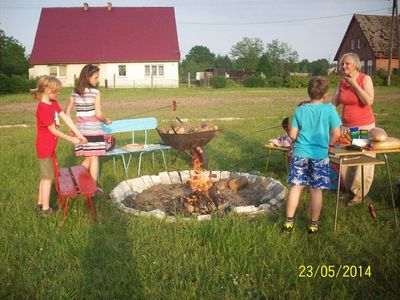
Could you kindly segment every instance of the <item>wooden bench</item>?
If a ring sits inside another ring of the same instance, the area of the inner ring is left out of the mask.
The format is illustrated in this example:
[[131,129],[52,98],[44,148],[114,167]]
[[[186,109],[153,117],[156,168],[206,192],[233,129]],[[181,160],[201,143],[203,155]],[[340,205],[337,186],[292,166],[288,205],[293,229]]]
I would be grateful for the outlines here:
[[94,208],[93,207],[92,199],[91,199],[97,188],[96,183],[88,171],[84,166],[76,166],[59,168],[58,162],[56,157],[54,157],[55,182],[56,190],[58,197],[58,204],[60,208],[63,208],[63,223],[67,216],[68,208],[70,199],[76,198],[80,195],[85,196],[87,204],[89,207],[92,219],[95,220]]
[[[139,159],[137,171],[137,176],[140,176],[142,157],[144,153],[152,153],[152,158],[153,166],[154,168],[154,152],[158,151],[161,153],[165,169],[167,172],[167,166],[164,151],[165,150],[171,149],[171,147],[163,144],[149,144],[148,139],[148,131],[157,129],[157,122],[156,118],[140,118],[136,119],[115,120],[109,125],[101,124],[105,134],[125,133],[130,132],[132,135],[132,144],[135,144],[135,133],[142,132],[144,133],[144,143],[140,145],[140,147],[128,150],[123,148],[115,148],[111,151],[107,151],[106,156],[112,156],[113,160],[114,174],[116,174],[115,163],[115,157],[121,157],[126,177],[128,177],[128,170],[133,154],[138,152],[139,156]],[[125,156],[129,157],[126,162]]]

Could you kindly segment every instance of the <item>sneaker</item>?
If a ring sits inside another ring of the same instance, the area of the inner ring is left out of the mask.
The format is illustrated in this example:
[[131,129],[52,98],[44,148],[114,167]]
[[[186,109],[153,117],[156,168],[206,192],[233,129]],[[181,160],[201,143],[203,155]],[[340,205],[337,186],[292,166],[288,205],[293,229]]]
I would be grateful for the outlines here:
[[41,204],[37,204],[35,208],[35,209],[37,212],[41,212],[43,208],[43,205]]
[[96,196],[102,195],[104,193],[102,189],[98,187],[97,188],[93,195]]
[[292,222],[284,222],[283,226],[283,230],[284,232],[288,232],[289,233],[293,231],[294,223]]
[[308,227],[308,233],[310,234],[314,234],[318,233],[319,229],[319,226],[315,224],[309,224]]
[[50,206],[48,209],[44,210],[42,209],[40,212],[41,216],[43,217],[47,217],[53,214],[54,212],[52,208]]
[[351,207],[362,204],[362,199],[358,196],[356,194],[352,200],[347,203],[347,206],[350,207]]

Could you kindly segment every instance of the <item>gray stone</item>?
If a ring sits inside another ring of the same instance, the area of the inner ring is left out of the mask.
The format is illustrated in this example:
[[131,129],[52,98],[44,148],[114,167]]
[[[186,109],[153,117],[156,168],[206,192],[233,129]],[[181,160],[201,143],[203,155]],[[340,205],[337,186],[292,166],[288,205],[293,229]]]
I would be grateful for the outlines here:
[[211,220],[211,215],[201,215],[197,216],[197,219],[198,221]]
[[147,189],[153,186],[154,184],[151,178],[151,176],[147,175],[145,175],[141,177],[145,185],[146,185]]
[[190,178],[190,171],[188,170],[184,170],[186,171],[180,171],[181,182],[184,183],[186,183]]
[[269,212],[271,209],[270,205],[267,203],[263,204],[262,203],[259,207],[260,210],[264,212]]
[[150,215],[154,216],[158,218],[162,219],[166,217],[166,213],[165,212],[158,209],[156,209],[151,211],[150,210],[149,215]]
[[157,175],[151,175],[151,179],[154,185],[157,185],[162,183],[161,180],[161,178]]
[[147,186],[141,177],[132,179],[126,181],[131,188],[133,192],[134,191],[135,191],[140,193],[148,188]]
[[169,174],[168,176],[168,172],[161,172],[160,171],[159,176],[161,180],[162,184],[171,184],[171,180]]
[[248,178],[250,184],[254,184],[255,183],[258,176],[256,175],[249,175]]
[[225,179],[230,178],[230,172],[228,171],[222,171],[220,175],[220,180],[221,180]]
[[248,205],[250,206],[239,206],[234,208],[234,212],[238,213],[239,214],[249,213],[253,213],[259,209],[253,205]]
[[178,172],[174,171],[173,172],[169,172],[169,176],[171,180],[171,183],[174,184],[182,183],[181,180],[181,178]]

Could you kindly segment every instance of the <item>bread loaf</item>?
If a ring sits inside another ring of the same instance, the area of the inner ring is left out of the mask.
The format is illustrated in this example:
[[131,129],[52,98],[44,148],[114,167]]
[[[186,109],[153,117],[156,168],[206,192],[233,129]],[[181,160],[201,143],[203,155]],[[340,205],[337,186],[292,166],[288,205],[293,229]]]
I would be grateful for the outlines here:
[[387,139],[387,135],[384,129],[376,127],[370,130],[370,136],[372,141],[374,141],[381,142],[386,140]]
[[387,137],[385,141],[378,142],[376,141],[372,141],[371,143],[371,147],[376,150],[399,149],[397,148],[400,148],[400,139],[393,137]]

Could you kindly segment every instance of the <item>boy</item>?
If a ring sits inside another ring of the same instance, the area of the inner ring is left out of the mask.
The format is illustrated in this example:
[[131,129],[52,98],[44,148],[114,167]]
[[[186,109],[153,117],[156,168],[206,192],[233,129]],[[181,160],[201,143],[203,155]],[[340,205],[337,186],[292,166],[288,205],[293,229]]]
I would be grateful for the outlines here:
[[291,232],[294,225],[294,217],[304,185],[308,185],[310,189],[311,199],[311,220],[307,231],[312,234],[317,233],[319,229],[318,223],[322,206],[322,189],[329,189],[329,168],[328,149],[330,142],[340,136],[340,129],[341,121],[333,105],[322,103],[327,97],[329,87],[329,83],[322,77],[314,77],[309,81],[308,88],[308,93],[310,98],[310,102],[301,106],[296,109],[293,117],[289,135],[293,140],[293,155],[291,161],[288,182],[291,186],[289,193],[287,205],[286,220],[283,226],[284,231]]

